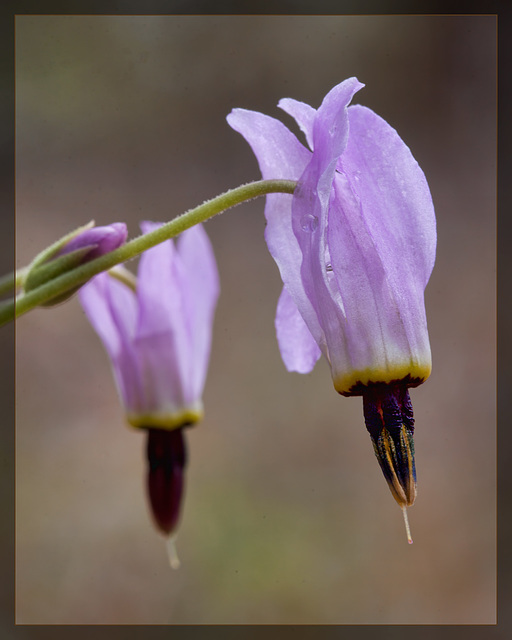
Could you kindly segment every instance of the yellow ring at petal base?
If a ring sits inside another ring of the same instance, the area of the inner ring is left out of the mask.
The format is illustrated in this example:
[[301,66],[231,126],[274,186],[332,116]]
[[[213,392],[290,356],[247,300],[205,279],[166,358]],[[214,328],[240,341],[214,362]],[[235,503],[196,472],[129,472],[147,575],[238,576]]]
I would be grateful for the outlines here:
[[188,408],[178,412],[168,413],[126,414],[127,422],[133,427],[138,428],[156,428],[166,430],[173,430],[182,427],[186,425],[190,426],[200,421],[203,417],[204,413],[202,407]]
[[422,383],[430,376],[431,370],[431,363],[417,364],[406,363],[388,368],[369,368],[340,375],[333,379],[334,386],[337,392],[345,396],[349,396],[362,395],[363,388],[371,384],[381,383],[388,384],[399,381],[404,381],[408,382],[408,386],[414,387]]

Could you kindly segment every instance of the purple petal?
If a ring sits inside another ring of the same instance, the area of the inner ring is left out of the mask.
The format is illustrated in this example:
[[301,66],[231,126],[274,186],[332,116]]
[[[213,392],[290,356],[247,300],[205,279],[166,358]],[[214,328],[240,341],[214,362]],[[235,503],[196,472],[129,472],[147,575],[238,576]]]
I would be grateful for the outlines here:
[[[243,109],[234,109],[227,117],[228,124],[245,138],[255,153],[264,179],[288,179],[295,180],[300,176],[309,159],[310,154],[297,139],[280,121],[260,113]],[[289,194],[272,194],[287,201],[292,199]]]
[[[135,346],[142,369],[145,386],[148,412],[159,411],[172,413],[183,407],[194,403],[199,398],[193,397],[190,383],[191,371],[193,366],[191,345],[192,339],[190,322],[186,312],[184,300],[184,285],[186,281],[186,274],[173,242],[168,240],[143,253],[139,262],[137,292],[139,304],[139,319],[136,333]],[[161,225],[150,223],[145,223],[140,225],[145,233]]]
[[[257,157],[263,179],[286,179],[297,180],[307,164],[311,155],[288,129],[279,121],[259,113],[236,108],[227,118],[231,127],[243,135]],[[293,272],[300,265],[301,259],[300,249],[291,229],[291,208],[292,196],[288,194],[269,194],[266,198],[265,215],[267,220],[266,237],[269,249],[276,261],[281,272],[289,270]]]
[[[243,135],[255,153],[264,179],[277,179],[282,178],[296,180],[300,177],[311,158],[311,154],[283,124],[275,119],[256,112],[235,108],[227,118],[231,127]],[[304,291],[301,279],[297,277],[302,260],[302,254],[291,225],[291,214],[292,196],[287,194],[269,194],[266,198],[265,213],[267,224],[265,231],[265,236],[269,250],[277,264],[283,281],[296,304],[300,306],[301,312],[314,336],[320,338],[321,331],[315,311]]]
[[[121,335],[134,335],[137,313],[137,309],[135,296],[131,290],[121,283],[113,279],[105,273],[98,275],[82,287],[78,295],[83,308],[90,322],[102,341],[110,357],[115,358],[122,349]],[[122,309],[123,313],[119,314],[119,321],[123,326],[118,325],[116,316],[112,311],[116,308]]]
[[304,133],[311,150],[313,150],[313,129],[316,112],[314,108],[302,102],[289,98],[284,98],[279,101],[278,106],[295,119],[300,128]]
[[[436,239],[434,210],[424,175],[404,143],[386,122],[364,107],[348,107],[354,93],[363,86],[353,77],[332,88],[317,111],[295,100],[285,99],[278,105],[296,119],[314,153],[306,156],[288,131],[273,120],[259,114],[251,114],[233,123],[253,147],[265,178],[298,177],[294,171],[288,177],[281,174],[282,167],[302,168],[292,201],[290,217],[289,200],[279,209],[268,196],[266,213],[268,224],[266,236],[269,248],[279,267],[285,288],[279,303],[276,324],[281,351],[286,365],[295,370],[310,370],[318,353],[310,349],[311,335],[330,363],[336,388],[349,396],[357,382],[388,382],[408,376],[422,380],[430,373],[430,352],[424,304],[424,290],[434,264]],[[276,166],[275,147],[289,156]],[[310,332],[302,336],[304,327],[298,324],[296,307]]]
[[346,389],[348,382],[343,382],[349,369],[352,382],[359,374],[362,383],[380,376],[386,381],[388,376],[410,375],[425,378],[430,373],[430,352],[424,303],[424,290],[434,263],[436,238],[434,209],[424,175],[405,144],[388,124],[368,109],[356,106],[349,109],[350,131],[349,142],[341,160],[344,174],[337,174],[335,181],[335,198],[329,213],[328,242],[333,271],[336,276],[346,320],[345,344],[337,343],[330,344],[333,375],[337,389]]
[[[344,150],[348,140],[348,125],[347,106],[355,92],[363,86],[354,77],[338,85],[328,93],[316,115],[313,129],[314,149],[310,162],[303,173],[293,198],[292,209],[292,224],[294,233],[299,243],[303,258],[300,269],[300,275],[309,302],[316,312],[320,332],[316,324],[311,322],[311,315],[301,300],[294,299],[309,329],[327,358],[331,361],[329,350],[331,344],[340,340],[343,333],[343,311],[330,268],[330,258],[327,243],[327,226],[332,184],[336,165],[338,158]],[[297,278],[297,271],[293,276]]]
[[364,86],[355,78],[350,78],[333,88],[325,97],[315,117],[313,128],[313,155],[301,179],[307,191],[312,191],[324,209],[328,206],[334,171],[338,159],[345,149],[348,139],[348,122],[347,107],[355,93]]
[[[143,254],[138,271],[138,293],[140,313],[135,344],[145,380],[148,411],[173,414],[184,408],[199,409],[206,376],[210,352],[214,311],[219,291],[218,275],[214,255],[208,238],[202,226],[198,225],[180,234],[176,247],[171,240],[162,243]],[[145,233],[161,224],[145,222],[141,226]]]
[[404,275],[417,281],[425,289],[434,265],[436,248],[436,224],[433,203],[425,176],[409,149],[392,127],[370,109],[357,105],[349,108],[350,137],[342,162],[353,189],[364,202],[364,214],[373,237],[377,239],[379,254],[386,267],[387,276],[399,282]]
[[83,308],[90,322],[102,341],[111,361],[117,386],[124,406],[130,411],[137,411],[144,404],[143,392],[137,358],[132,345],[137,319],[137,305],[134,293],[127,287],[105,273],[101,273],[81,288],[78,295]]
[[214,313],[220,289],[217,267],[212,247],[208,237],[202,225],[196,225],[178,236],[177,245],[178,253],[186,275],[183,291],[183,299],[186,316],[189,320],[191,333],[191,361],[193,365],[190,372],[191,395],[198,398],[202,395],[206,377],[210,354]]
[[319,347],[306,325],[296,305],[284,286],[278,302],[275,324],[278,342],[283,362],[288,370],[300,373],[309,373],[314,367],[321,354]]

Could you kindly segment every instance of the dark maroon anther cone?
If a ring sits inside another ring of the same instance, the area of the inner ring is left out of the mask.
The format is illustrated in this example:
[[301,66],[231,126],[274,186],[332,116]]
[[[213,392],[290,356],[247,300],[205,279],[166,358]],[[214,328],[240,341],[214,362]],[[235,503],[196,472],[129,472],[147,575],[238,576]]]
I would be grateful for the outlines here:
[[414,421],[413,412],[406,381],[399,381],[389,384],[376,384],[370,385],[363,390],[363,407],[366,426],[372,440],[375,453],[393,496],[402,507],[411,506],[414,502],[416,495],[416,474],[414,454]]
[[147,453],[148,468],[147,481],[148,492],[153,518],[158,529],[167,536],[176,529],[179,520],[184,484],[184,472],[187,460],[183,428],[171,430],[148,428]]

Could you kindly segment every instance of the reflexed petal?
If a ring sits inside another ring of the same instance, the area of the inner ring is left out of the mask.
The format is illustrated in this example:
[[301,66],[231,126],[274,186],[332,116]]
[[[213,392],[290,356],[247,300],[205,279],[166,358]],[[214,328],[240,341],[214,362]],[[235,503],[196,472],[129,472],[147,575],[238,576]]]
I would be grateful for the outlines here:
[[313,127],[313,144],[314,152],[311,160],[301,179],[310,189],[316,186],[316,194],[323,206],[328,204],[334,169],[338,158],[344,152],[348,139],[348,124],[347,107],[355,93],[364,86],[355,78],[349,78],[332,89],[325,97],[316,114]]
[[332,343],[343,341],[343,310],[330,268],[329,248],[327,244],[327,231],[329,204],[331,199],[331,191],[337,159],[346,146],[348,135],[348,125],[347,106],[355,92],[363,86],[356,79],[352,78],[342,83],[330,91],[325,98],[315,117],[314,130],[314,152],[303,174],[293,197],[292,210],[292,226],[303,256],[300,272],[301,278],[308,300],[316,312],[321,329],[319,333],[316,326],[310,322],[310,315],[306,313],[301,300],[294,299],[308,327],[327,358],[331,361],[329,350]]
[[[228,123],[246,139],[256,156],[264,179],[285,179],[298,180],[312,155],[283,124],[277,120],[259,113],[235,108],[227,117]],[[277,263],[281,273],[291,271],[300,266],[301,254],[298,245],[291,228],[291,210],[292,196],[288,194],[268,194],[266,198],[265,214],[267,221],[266,238],[270,251]]]
[[[255,153],[264,179],[289,179],[296,180],[300,177],[312,155],[283,124],[275,119],[256,112],[235,108],[227,118],[231,127],[243,135]],[[266,198],[265,213],[267,224],[265,236],[269,250],[277,264],[283,281],[296,304],[300,306],[300,310],[315,338],[321,340],[322,332],[314,309],[306,295],[301,280],[297,275],[300,271],[302,255],[291,225],[291,216],[292,196],[285,194],[268,194]]]
[[[121,338],[128,333],[134,335],[137,312],[136,298],[132,291],[121,283],[111,278],[105,273],[101,273],[83,286],[79,293],[80,302],[92,326],[98,334],[111,358],[117,357],[123,346]],[[116,306],[123,310],[119,320],[125,325],[119,328],[112,311]]]
[[[148,405],[147,409],[157,410],[164,407],[189,405],[197,399],[191,397],[190,381],[193,362],[191,324],[186,312],[184,297],[186,278],[185,269],[171,240],[168,240],[143,253],[139,262],[137,292],[139,304],[139,320],[136,332],[135,345],[143,371]],[[147,232],[161,225],[153,223],[142,223],[143,232]]]
[[307,142],[311,150],[313,150],[313,129],[316,112],[314,108],[302,102],[289,98],[284,98],[279,101],[278,106],[295,119],[301,130],[302,130],[306,137]]
[[137,306],[135,296],[130,289],[118,281],[103,273],[95,277],[80,290],[79,295],[82,306],[90,322],[102,341],[111,361],[117,386],[124,405],[130,410],[137,410],[143,401],[140,373],[137,358],[132,346],[133,337],[135,332],[137,313]]
[[[257,112],[243,109],[234,109],[227,117],[228,124],[245,138],[255,153],[262,175],[263,179],[298,179],[303,171],[310,157],[310,153],[285,126],[278,120]],[[286,201],[292,200],[289,194],[270,194]]]
[[311,334],[294,302],[284,286],[278,302],[275,322],[277,337],[282,358],[287,370],[301,373],[309,373],[314,367],[321,354],[319,347]]

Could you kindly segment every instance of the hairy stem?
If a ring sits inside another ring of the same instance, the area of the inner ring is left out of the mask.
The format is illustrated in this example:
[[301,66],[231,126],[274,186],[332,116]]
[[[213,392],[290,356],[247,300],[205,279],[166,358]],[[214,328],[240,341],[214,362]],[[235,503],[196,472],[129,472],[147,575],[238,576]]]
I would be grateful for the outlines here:
[[96,259],[81,265],[42,285],[25,293],[20,294],[16,300],[5,302],[0,306],[0,326],[29,311],[86,282],[95,275],[133,258],[162,242],[177,235],[185,230],[218,214],[231,207],[254,198],[271,193],[285,193],[292,194],[297,182],[288,180],[262,180],[246,184],[226,192],[184,213],[149,233],[137,237],[115,250]]

